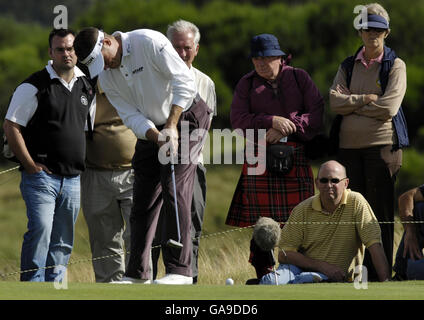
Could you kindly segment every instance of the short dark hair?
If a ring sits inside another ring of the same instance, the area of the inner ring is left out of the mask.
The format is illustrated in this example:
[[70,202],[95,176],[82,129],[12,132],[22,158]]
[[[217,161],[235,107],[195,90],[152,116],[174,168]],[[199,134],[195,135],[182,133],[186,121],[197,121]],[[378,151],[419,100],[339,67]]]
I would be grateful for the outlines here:
[[77,56],[80,61],[84,60],[92,51],[97,41],[97,39],[99,31],[97,28],[91,27],[87,27],[89,28],[85,28],[78,33],[74,41],[74,46],[75,52]]
[[63,38],[70,34],[72,34],[75,38],[75,33],[73,30],[69,29],[55,29],[55,28],[50,32],[49,37],[49,46],[51,49],[52,45],[52,40],[54,36],[57,36]]

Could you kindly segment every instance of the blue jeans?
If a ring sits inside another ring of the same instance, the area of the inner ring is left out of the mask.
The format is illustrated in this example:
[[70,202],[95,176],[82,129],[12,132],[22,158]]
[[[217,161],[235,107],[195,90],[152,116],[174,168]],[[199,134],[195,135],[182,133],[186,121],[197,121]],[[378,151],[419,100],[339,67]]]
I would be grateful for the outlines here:
[[310,283],[319,282],[323,281],[328,280],[328,277],[321,273],[315,272],[303,272],[301,269],[294,265],[288,264],[280,264],[275,273],[271,272],[262,277],[259,284],[272,285],[276,285],[276,277],[279,285],[288,284],[295,284]]
[[[28,229],[24,236],[21,254],[21,281],[61,281],[64,274],[64,266],[68,263],[73,246],[74,234],[74,227],[80,207],[80,177],[67,177],[50,174],[43,171],[33,174],[29,174],[23,171],[20,189],[27,208]],[[28,272],[25,270],[34,270]],[[57,266],[52,268],[49,266]]]
[[410,280],[424,280],[424,259],[416,260],[408,259],[407,264],[407,279]]

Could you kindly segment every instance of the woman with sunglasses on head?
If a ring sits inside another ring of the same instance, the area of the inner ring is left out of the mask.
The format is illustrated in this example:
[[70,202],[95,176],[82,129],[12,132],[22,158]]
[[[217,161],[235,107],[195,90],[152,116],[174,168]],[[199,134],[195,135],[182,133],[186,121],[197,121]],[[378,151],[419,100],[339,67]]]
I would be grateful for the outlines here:
[[[394,220],[394,189],[395,179],[402,162],[402,148],[409,144],[406,125],[401,105],[406,89],[406,67],[404,62],[396,56],[395,52],[384,44],[390,32],[389,23],[389,17],[385,9],[377,3],[366,4],[366,19],[361,20],[357,28],[363,44],[352,57],[345,59],[340,66],[330,89],[330,106],[333,112],[337,114],[332,130],[338,149],[337,158],[347,169],[351,189],[364,195],[370,204],[379,222],[389,222]],[[380,224],[384,249],[390,265],[392,265],[394,224]],[[368,252],[365,257],[364,264],[368,269],[369,281],[376,280],[376,274],[371,262]]]

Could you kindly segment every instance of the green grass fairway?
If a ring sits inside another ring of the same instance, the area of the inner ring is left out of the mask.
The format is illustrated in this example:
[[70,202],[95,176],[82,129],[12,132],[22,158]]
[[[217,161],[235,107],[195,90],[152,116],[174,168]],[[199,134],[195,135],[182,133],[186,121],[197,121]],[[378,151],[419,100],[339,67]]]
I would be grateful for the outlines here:
[[424,281],[387,282],[383,283],[368,283],[368,289],[355,289],[354,284],[312,284],[277,286],[256,286],[236,285],[232,286],[218,285],[176,286],[141,285],[94,284],[88,283],[68,283],[68,289],[55,289],[54,283],[28,283],[1,281],[0,286],[0,299],[41,300],[164,300],[293,300],[297,299],[308,300],[406,300],[424,299]]

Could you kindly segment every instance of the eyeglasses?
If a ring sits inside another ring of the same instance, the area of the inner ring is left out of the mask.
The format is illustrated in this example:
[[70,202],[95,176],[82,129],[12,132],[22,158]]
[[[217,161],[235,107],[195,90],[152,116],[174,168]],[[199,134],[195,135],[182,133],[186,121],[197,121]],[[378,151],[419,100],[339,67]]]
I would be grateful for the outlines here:
[[323,184],[328,184],[326,183],[331,182],[333,184],[337,184],[343,180],[347,179],[347,177],[341,179],[335,178],[330,178],[332,179],[325,178],[321,178],[320,177],[319,182]]
[[372,28],[372,27],[367,29],[363,29],[361,30],[368,33],[371,32],[382,33],[388,30],[381,28]]

